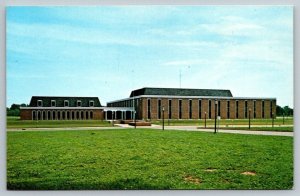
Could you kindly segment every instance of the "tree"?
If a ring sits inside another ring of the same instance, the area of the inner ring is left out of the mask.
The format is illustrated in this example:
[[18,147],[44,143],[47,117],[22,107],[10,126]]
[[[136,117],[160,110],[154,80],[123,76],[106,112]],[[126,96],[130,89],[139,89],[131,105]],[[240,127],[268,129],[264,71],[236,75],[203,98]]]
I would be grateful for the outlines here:
[[278,105],[276,105],[276,116],[282,116],[284,111],[282,107]]
[[27,105],[23,103],[21,104],[12,104],[10,108],[7,107],[7,116],[20,116],[20,107],[26,107]]
[[286,116],[293,116],[293,109],[289,108],[288,106],[284,106],[283,109],[285,117]]

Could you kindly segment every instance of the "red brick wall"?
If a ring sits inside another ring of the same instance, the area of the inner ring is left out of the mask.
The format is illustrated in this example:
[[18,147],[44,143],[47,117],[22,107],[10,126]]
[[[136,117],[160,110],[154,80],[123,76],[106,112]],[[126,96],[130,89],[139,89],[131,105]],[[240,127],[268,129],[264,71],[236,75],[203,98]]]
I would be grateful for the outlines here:
[[20,119],[23,120],[32,120],[32,110],[27,109],[23,109],[21,110],[20,111]]
[[[240,102],[239,103],[238,116],[239,119],[245,119],[245,100],[241,99],[234,100],[236,99],[230,99],[230,119],[236,119],[236,101]],[[168,117],[168,100],[171,98],[150,98],[151,102],[151,119],[158,119],[158,100],[160,99],[162,104],[165,108],[165,119],[169,118]],[[172,98],[172,114],[171,112],[172,119],[179,119],[179,99],[177,98]],[[190,119],[189,112],[189,99],[180,99],[182,102],[182,119]],[[192,99],[192,119],[199,119],[199,99],[197,98]],[[141,119],[147,119],[147,98],[142,98],[142,101],[140,105],[140,109]],[[207,119],[209,117],[208,112],[208,99],[201,99],[202,105],[201,119],[205,119],[205,111]],[[227,119],[227,99],[220,100],[221,109],[220,113],[222,119]],[[261,106],[262,108],[261,101],[263,100],[256,100],[256,118],[261,118]],[[265,100],[265,118],[270,118],[270,100]],[[249,115],[249,108],[251,108],[251,118],[253,118],[253,100],[247,99],[248,106],[247,115]],[[215,113],[215,100],[211,98],[211,118],[214,119]],[[273,112],[276,113],[276,101],[273,101]]]

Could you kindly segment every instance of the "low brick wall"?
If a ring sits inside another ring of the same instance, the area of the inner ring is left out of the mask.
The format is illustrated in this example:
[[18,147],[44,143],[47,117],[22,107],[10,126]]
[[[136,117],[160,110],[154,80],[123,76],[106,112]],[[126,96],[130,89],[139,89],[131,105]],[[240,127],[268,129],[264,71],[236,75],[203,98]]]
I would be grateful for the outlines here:
[[129,125],[134,126],[136,125],[137,126],[151,126],[151,123],[149,122],[135,122],[137,123],[133,122],[128,123]]

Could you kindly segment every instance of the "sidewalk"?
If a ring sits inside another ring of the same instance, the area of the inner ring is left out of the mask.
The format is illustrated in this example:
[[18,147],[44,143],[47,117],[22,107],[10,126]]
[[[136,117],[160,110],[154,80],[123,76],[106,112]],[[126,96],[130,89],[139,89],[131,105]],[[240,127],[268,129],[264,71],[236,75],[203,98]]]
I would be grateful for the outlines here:
[[[125,129],[134,128],[134,126],[131,126],[127,124],[115,124],[115,126],[113,127],[71,127],[51,128],[15,128],[7,129],[7,131],[52,131],[71,130],[106,130],[121,129]],[[294,136],[294,132],[290,132],[270,131],[258,131],[238,130],[223,130],[221,129],[216,132],[221,133],[241,134],[262,135],[283,136],[288,136],[292,137]],[[165,126],[165,130],[171,130],[192,131],[210,132],[214,132],[214,128],[205,128],[207,129],[202,128],[198,129],[198,126]],[[148,129],[153,129],[162,130],[162,126],[160,125],[153,125],[153,124],[150,126],[137,126],[137,128]]]
[[[294,136],[294,132],[289,132],[271,131],[257,131],[239,130],[228,130],[221,129],[217,130],[217,133],[226,133],[241,134],[245,134],[260,135],[264,135],[281,136],[288,136],[292,137]],[[214,129],[212,128],[203,129],[199,129],[195,126],[165,126],[165,130],[177,130],[194,131],[210,132],[214,132]]]

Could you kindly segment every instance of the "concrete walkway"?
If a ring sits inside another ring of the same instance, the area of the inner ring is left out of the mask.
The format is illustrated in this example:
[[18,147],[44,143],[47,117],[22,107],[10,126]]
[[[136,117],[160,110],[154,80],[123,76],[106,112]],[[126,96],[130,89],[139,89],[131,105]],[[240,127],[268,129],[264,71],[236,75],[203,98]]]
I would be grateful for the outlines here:
[[[224,129],[216,131],[219,133],[226,133],[243,134],[262,135],[284,136],[288,136],[293,137],[293,132],[289,132],[271,131],[257,131],[239,130],[225,130]],[[198,127],[196,126],[165,126],[165,130],[173,130],[192,131],[210,132],[214,132],[214,129],[212,128],[202,129],[198,129]],[[149,126],[140,126],[137,128],[144,128],[161,129],[162,131],[162,126],[158,125],[153,125]],[[125,124],[118,124],[118,126],[125,128],[132,128],[132,126]]]
[[[115,124],[115,126],[113,127],[71,127],[51,128],[21,128],[7,129],[7,131],[52,131],[71,130],[104,130],[123,129],[134,128],[134,126],[131,126],[127,124]],[[241,134],[262,135],[283,136],[288,136],[292,137],[294,136],[294,132],[290,132],[270,131],[258,131],[238,130],[225,130],[221,129],[216,132],[221,133]],[[192,131],[211,132],[215,132],[213,128],[200,129],[199,130],[197,126],[165,126],[165,130],[173,130]],[[153,129],[162,130],[162,126],[160,125],[153,125],[149,126],[138,126],[137,128]]]
[[[261,135],[284,136],[288,136],[293,137],[294,133],[293,132],[289,132],[271,131],[257,131],[239,130],[227,130],[221,129],[216,131],[218,132],[216,133],[226,133],[243,134]],[[177,130],[194,131],[210,132],[214,132],[214,129],[212,128],[203,129],[199,129],[195,126],[172,126],[168,127],[165,127],[165,130]]]

